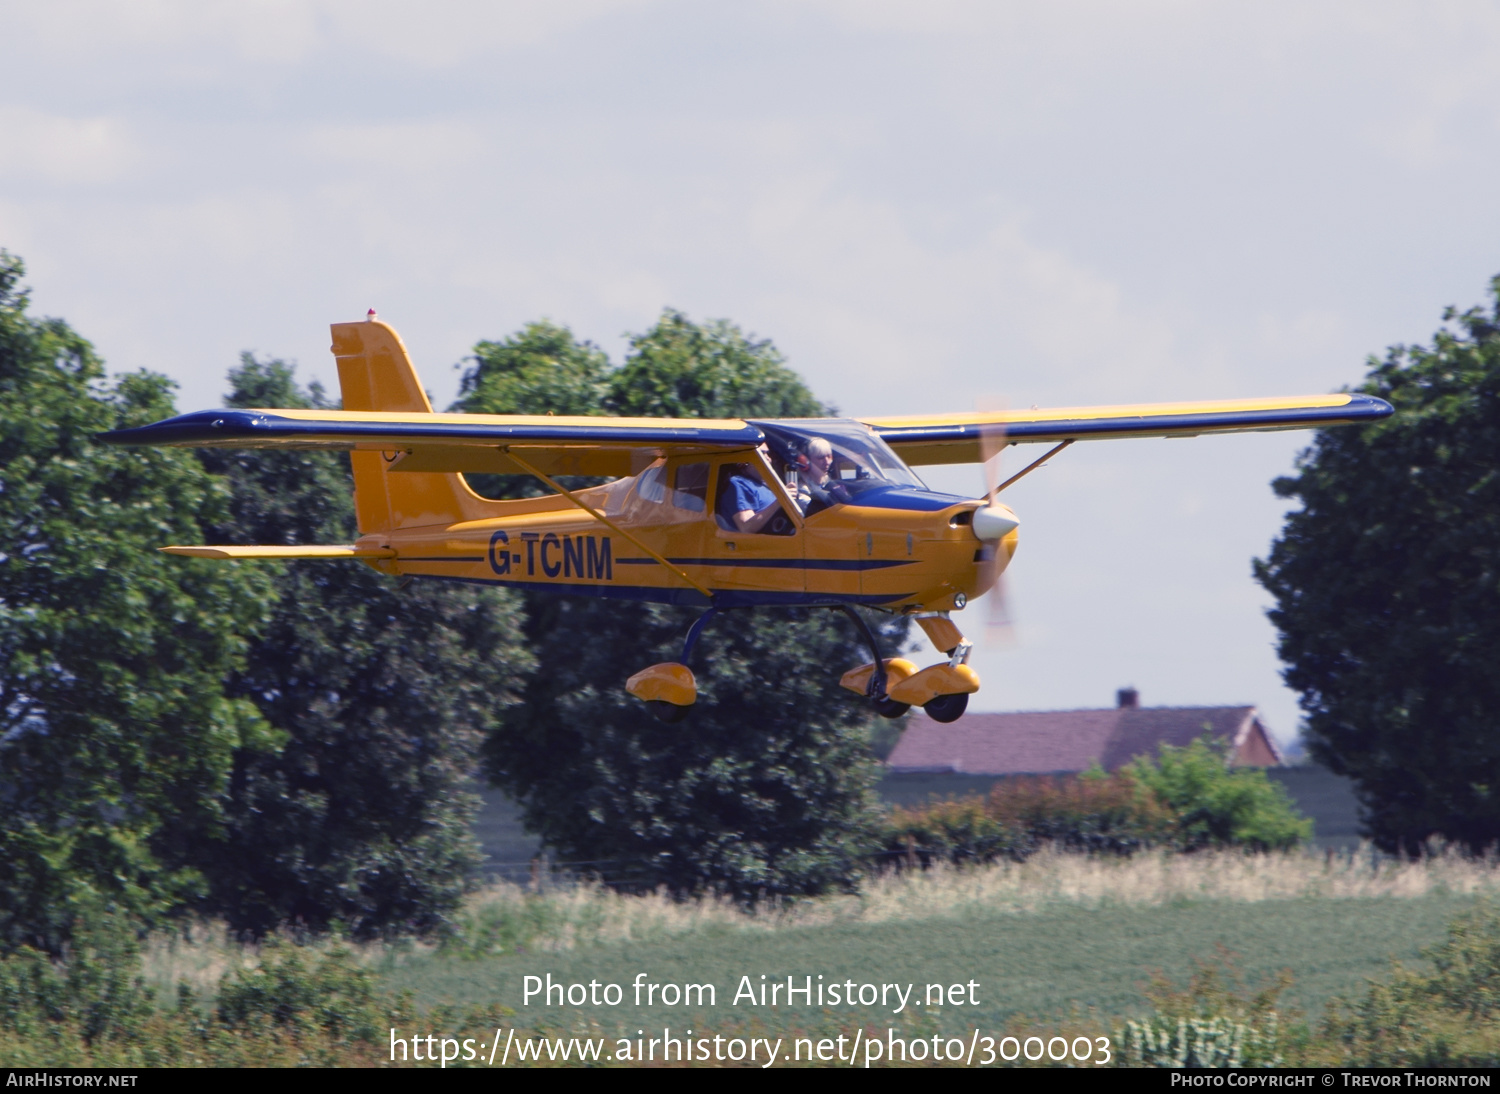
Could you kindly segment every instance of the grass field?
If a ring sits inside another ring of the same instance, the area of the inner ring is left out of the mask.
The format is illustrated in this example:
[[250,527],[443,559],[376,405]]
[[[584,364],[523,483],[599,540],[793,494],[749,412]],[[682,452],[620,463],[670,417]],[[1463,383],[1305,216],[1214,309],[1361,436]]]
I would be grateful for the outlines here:
[[[1282,1001],[1317,1018],[1334,995],[1363,993],[1367,980],[1385,976],[1392,958],[1414,962],[1420,949],[1439,940],[1451,918],[1500,893],[1498,865],[1446,855],[1408,864],[1361,856],[1222,854],[1117,859],[1045,854],[1023,863],[875,878],[859,895],[822,898],[749,914],[713,900],[678,904],[659,896],[621,896],[583,885],[534,893],[512,885],[493,886],[472,898],[457,937],[449,946],[366,947],[361,956],[391,990],[409,990],[422,1010],[445,1005],[510,1007],[517,1026],[554,1029],[593,1025],[606,1032],[666,1026],[704,1029],[758,1022],[776,1029],[816,1021],[883,1026],[913,1021],[956,1032],[976,1026],[990,1030],[1068,1019],[1071,1026],[1108,1032],[1148,1008],[1141,988],[1156,970],[1183,982],[1198,960],[1212,960],[1221,946],[1233,951],[1252,986],[1289,967],[1296,981]],[[771,980],[918,985],[905,1015],[894,1016],[894,994],[885,1005],[764,1008],[732,1003],[742,976],[758,988],[763,974]],[[148,975],[163,985],[182,978],[208,986],[230,965],[253,956],[212,941],[158,943],[148,957]],[[619,983],[625,998],[618,1006],[522,1005],[523,977],[551,975],[556,983]],[[642,972],[650,983],[713,984],[716,1006],[634,1006],[631,986]],[[978,1003],[929,1011],[917,1008],[926,984],[978,983]]]
[[[598,946],[569,951],[460,962],[429,956],[403,962],[388,975],[389,984],[415,989],[419,1004],[505,1002],[527,1026],[567,1027],[580,1015],[613,1024],[711,1026],[714,1017],[702,1007],[520,1007],[523,975],[552,975],[558,982],[615,982],[628,987],[641,971],[658,983],[712,983],[718,987],[718,1014],[775,1021],[808,1011],[783,1007],[780,1015],[729,1005],[740,977],[805,978],[919,985],[979,981],[979,1005],[944,1008],[939,1025],[963,1032],[973,1025],[999,1030],[1021,1016],[1044,1019],[1094,1011],[1102,1028],[1145,1009],[1140,987],[1154,969],[1184,980],[1195,956],[1211,958],[1220,943],[1239,952],[1252,982],[1290,966],[1298,979],[1288,1001],[1316,1013],[1333,994],[1359,992],[1366,979],[1386,972],[1390,956],[1413,959],[1419,947],[1438,940],[1447,921],[1473,899],[1430,893],[1418,898],[1299,899],[1258,902],[1202,901],[1156,906],[1052,907],[1022,914],[995,914],[976,909],[940,922],[835,923],[765,932],[705,932],[651,943]],[[890,1007],[829,1008],[854,1022],[884,1025],[894,1020]]]

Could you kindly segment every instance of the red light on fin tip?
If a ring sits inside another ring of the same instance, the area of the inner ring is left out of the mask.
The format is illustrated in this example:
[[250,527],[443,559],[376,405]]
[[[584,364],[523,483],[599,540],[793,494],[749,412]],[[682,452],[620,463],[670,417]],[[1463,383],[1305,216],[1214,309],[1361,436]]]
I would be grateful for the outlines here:
[[366,321],[375,321],[377,317],[376,309],[370,308],[367,313]]

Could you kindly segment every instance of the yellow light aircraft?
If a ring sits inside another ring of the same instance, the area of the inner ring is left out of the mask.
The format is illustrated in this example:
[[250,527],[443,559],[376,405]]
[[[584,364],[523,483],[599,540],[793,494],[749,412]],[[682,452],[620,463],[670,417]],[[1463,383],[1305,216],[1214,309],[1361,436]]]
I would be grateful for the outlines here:
[[[627,680],[627,689],[667,722],[683,718],[697,698],[688,661],[704,626],[716,612],[748,606],[825,606],[843,610],[855,621],[871,649],[872,661],[845,673],[840,682],[892,718],[919,704],[938,722],[956,720],[981,682],[967,662],[970,646],[949,615],[991,588],[1016,551],[1019,522],[997,493],[1076,440],[1311,428],[1382,418],[1393,410],[1381,399],[1357,394],[934,416],[848,419],[729,420],[434,414],[398,334],[371,314],[367,321],[332,325],[343,410],[209,410],[102,435],[104,441],[130,445],[349,449],[360,538],[352,545],[167,546],[168,553],[220,559],[358,559],[388,574],[499,585],[558,593],[706,607],[686,637],[680,661],[649,666]],[[909,465],[984,462],[1003,445],[1050,444],[1049,452],[977,500],[928,490]],[[904,658],[885,658],[856,606],[912,615],[945,659],[922,670]],[[464,472],[530,474],[556,493],[543,497],[500,501],[481,498],[465,482]],[[613,478],[603,486],[566,490],[557,475]]]

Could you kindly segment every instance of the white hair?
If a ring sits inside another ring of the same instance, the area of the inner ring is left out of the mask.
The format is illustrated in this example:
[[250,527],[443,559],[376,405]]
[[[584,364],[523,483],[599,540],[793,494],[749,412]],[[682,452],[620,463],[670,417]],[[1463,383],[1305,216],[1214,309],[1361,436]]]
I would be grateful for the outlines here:
[[831,455],[832,453],[832,447],[829,441],[821,437],[814,437],[807,444],[806,449],[806,453],[809,457]]

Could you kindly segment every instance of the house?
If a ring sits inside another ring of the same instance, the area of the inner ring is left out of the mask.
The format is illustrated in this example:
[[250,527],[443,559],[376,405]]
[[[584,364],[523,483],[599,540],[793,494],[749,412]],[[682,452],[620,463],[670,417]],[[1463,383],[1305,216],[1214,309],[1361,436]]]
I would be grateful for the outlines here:
[[1230,745],[1233,765],[1271,767],[1283,764],[1282,753],[1260,720],[1254,706],[1141,708],[1135,688],[1124,688],[1117,693],[1117,706],[1113,709],[979,714],[969,714],[948,725],[914,713],[887,762],[892,774],[999,776],[1026,774],[1061,774],[1083,772],[1096,762],[1112,772],[1141,755],[1155,755],[1160,743],[1184,747],[1206,732]]

